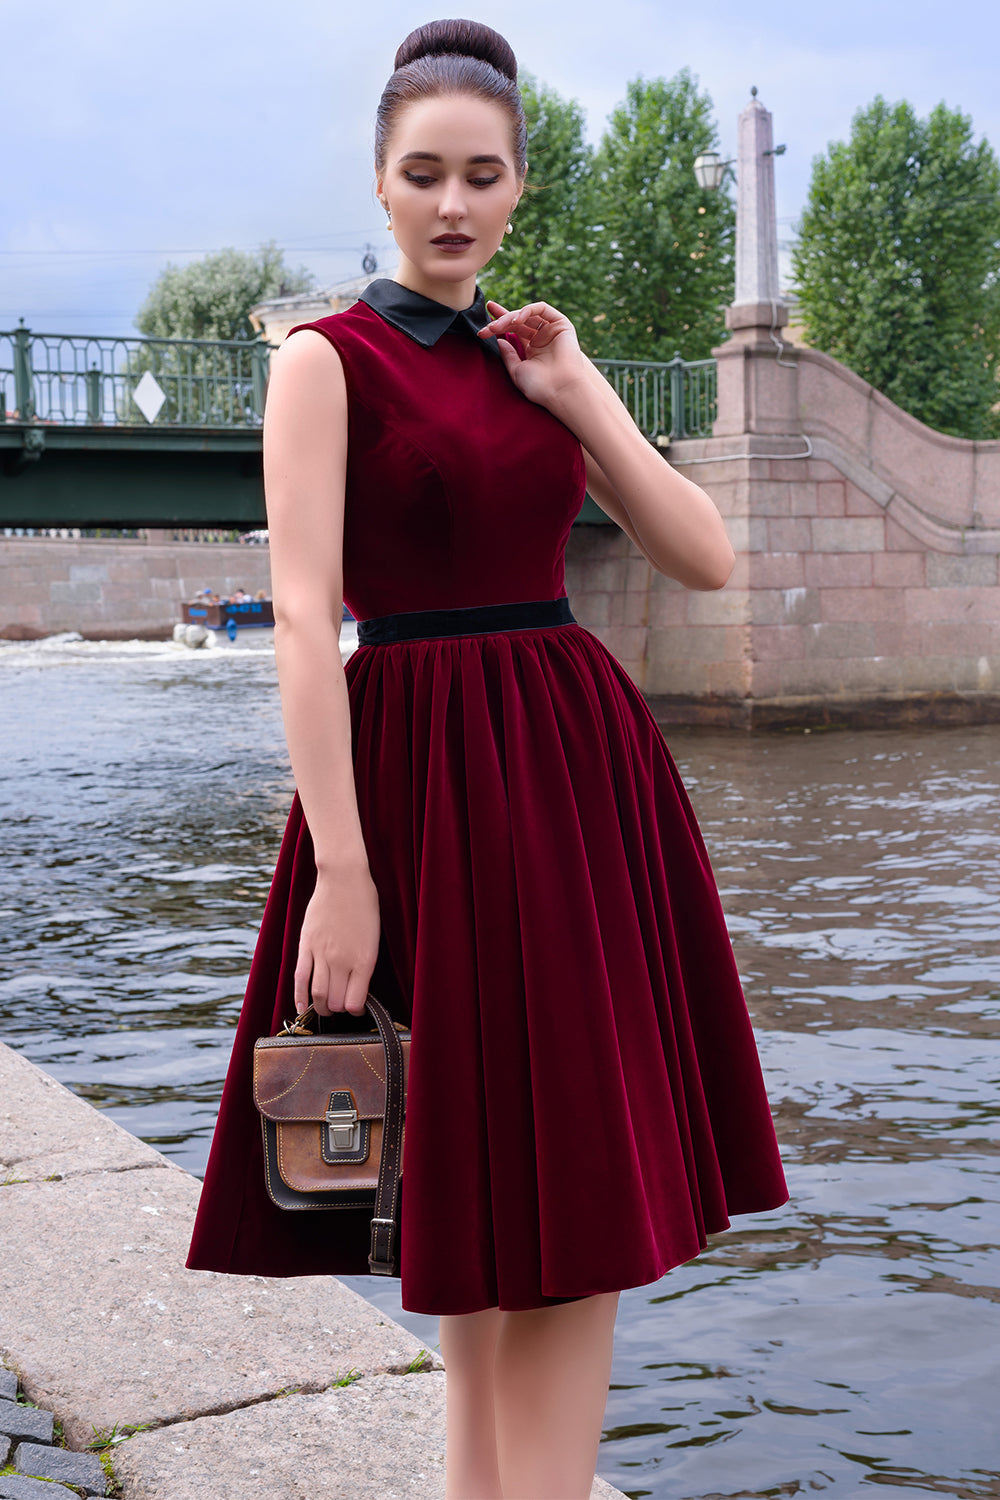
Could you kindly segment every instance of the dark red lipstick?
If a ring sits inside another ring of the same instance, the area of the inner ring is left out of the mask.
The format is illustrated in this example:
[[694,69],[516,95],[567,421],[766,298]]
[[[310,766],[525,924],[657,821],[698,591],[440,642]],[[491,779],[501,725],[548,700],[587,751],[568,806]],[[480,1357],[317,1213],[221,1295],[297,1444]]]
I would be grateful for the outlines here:
[[472,238],[462,234],[446,233],[435,238],[431,242],[443,250],[455,252],[462,251],[475,242]]

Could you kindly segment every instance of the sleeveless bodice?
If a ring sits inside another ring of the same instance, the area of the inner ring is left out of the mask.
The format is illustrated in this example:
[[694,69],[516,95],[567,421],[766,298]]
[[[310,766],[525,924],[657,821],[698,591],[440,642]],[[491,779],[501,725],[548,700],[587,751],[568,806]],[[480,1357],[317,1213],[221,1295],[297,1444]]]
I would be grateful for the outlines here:
[[345,601],[357,618],[432,608],[452,608],[559,597],[565,593],[563,551],[586,490],[581,444],[563,423],[517,391],[498,355],[459,321],[428,348],[360,302],[345,311],[303,326],[319,331],[339,350],[348,386],[348,457],[343,555]]

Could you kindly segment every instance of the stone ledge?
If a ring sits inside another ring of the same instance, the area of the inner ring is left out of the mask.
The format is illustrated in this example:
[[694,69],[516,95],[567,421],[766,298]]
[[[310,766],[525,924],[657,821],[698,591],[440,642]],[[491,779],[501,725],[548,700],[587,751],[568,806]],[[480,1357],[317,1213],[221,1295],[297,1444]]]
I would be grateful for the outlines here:
[[120,1424],[172,1423],[269,1399],[290,1386],[319,1391],[355,1367],[365,1373],[405,1369],[424,1346],[332,1277],[314,1276],[285,1280],[228,1276],[183,1268],[200,1185],[181,1170],[140,1169],[22,1185],[0,1191],[0,1223],[5,1244],[34,1246],[30,1259],[15,1257],[0,1263],[0,1348],[20,1371],[26,1396],[60,1415],[70,1447],[83,1447],[97,1430]]
[[18,1052],[0,1044],[0,1180],[33,1181],[140,1167],[163,1167],[180,1172],[161,1155],[53,1079]]
[[[409,1495],[435,1500],[444,1495],[444,1375],[439,1358],[406,1330],[331,1276],[278,1279],[187,1271],[184,1264],[200,1184],[0,1042],[0,1092],[5,1100],[3,1141],[15,1180],[0,1190],[0,1234],[10,1253],[0,1260],[0,1353],[10,1366],[1,1390],[16,1392],[15,1369],[27,1397],[60,1418],[70,1449],[81,1450],[97,1431],[152,1426],[112,1450],[127,1500],[372,1500]],[[0,1497],[28,1497],[43,1492],[41,1480],[0,1478]],[[623,1500],[618,1491],[598,1479],[591,1500]],[[66,1160],[66,1120],[85,1160]],[[56,1500],[62,1486],[45,1482],[43,1500]],[[332,1383],[354,1371],[361,1377],[340,1388]],[[58,1159],[65,1169],[55,1181],[47,1169]],[[421,1354],[426,1362],[418,1374],[406,1370]]]
[[[137,1435],[115,1453],[114,1466],[125,1500],[250,1500],[400,1500],[404,1497],[443,1500],[445,1489],[445,1376],[437,1373],[406,1376],[376,1375],[318,1395],[296,1395],[231,1413]],[[621,1500],[620,1493],[598,1478],[590,1500]]]
[[[1,1140],[7,1185],[0,1189],[0,1235],[15,1252],[0,1259],[0,1352],[20,1377],[27,1398],[61,1417],[70,1447],[84,1447],[95,1428],[176,1422],[272,1398],[288,1387],[321,1390],[354,1368],[366,1374],[404,1369],[424,1351],[432,1368],[441,1361],[408,1332],[332,1277],[251,1278],[185,1270],[184,1264],[201,1184],[9,1048],[0,1043]],[[18,1255],[15,1247],[31,1245],[32,1255]]]
[[793,696],[760,698],[699,694],[652,694],[646,699],[660,729],[687,728],[777,731],[812,729],[840,729],[974,726],[1000,722],[1000,694],[938,691],[847,697]]

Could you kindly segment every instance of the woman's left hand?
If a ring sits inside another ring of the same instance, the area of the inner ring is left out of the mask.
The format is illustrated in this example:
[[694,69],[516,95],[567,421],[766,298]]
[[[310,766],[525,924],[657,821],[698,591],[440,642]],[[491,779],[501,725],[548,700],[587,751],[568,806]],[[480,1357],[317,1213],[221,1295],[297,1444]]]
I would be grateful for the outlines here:
[[[499,350],[509,375],[523,395],[540,405],[553,408],[573,384],[587,377],[587,361],[580,348],[574,326],[568,318],[546,302],[536,302],[510,312],[493,300],[486,303],[493,319],[481,332],[480,337],[497,335]],[[524,351],[524,358],[520,357],[513,345],[500,335],[511,333],[518,338]]]

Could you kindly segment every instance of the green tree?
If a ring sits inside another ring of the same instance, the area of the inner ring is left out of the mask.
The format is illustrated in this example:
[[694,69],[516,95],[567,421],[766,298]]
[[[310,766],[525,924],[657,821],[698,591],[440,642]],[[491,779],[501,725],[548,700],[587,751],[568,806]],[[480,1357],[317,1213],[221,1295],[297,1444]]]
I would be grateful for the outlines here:
[[593,186],[592,150],[584,140],[584,111],[578,102],[565,100],[557,93],[527,74],[520,85],[528,124],[527,154],[529,166],[527,184],[512,222],[514,229],[480,280],[487,296],[510,308],[530,301],[544,300],[563,311],[583,333],[593,311],[594,279],[590,206]]
[[266,298],[311,290],[315,279],[303,268],[293,271],[286,267],[281,250],[271,240],[254,255],[228,248],[181,267],[169,263],[153,284],[134,321],[142,334],[152,337],[177,337],[217,340],[250,340],[257,336],[248,318],[249,309]]
[[1000,432],[995,411],[997,355],[1000,338],[1000,167],[987,141],[973,142],[971,119],[940,104],[922,121],[907,102],[890,105],[880,96],[854,116],[850,140],[834,143],[814,161],[809,194],[792,260],[807,341],[843,362],[904,409],[937,430],[971,439]]
[[678,350],[688,359],[703,358],[725,337],[724,308],[733,299],[735,212],[727,191],[707,192],[697,186],[692,164],[699,153],[719,148],[710,98],[687,68],[670,79],[636,80],[629,83],[625,101],[613,111],[595,158],[594,215],[597,292],[589,330],[582,335],[590,354],[607,357],[667,360]]

